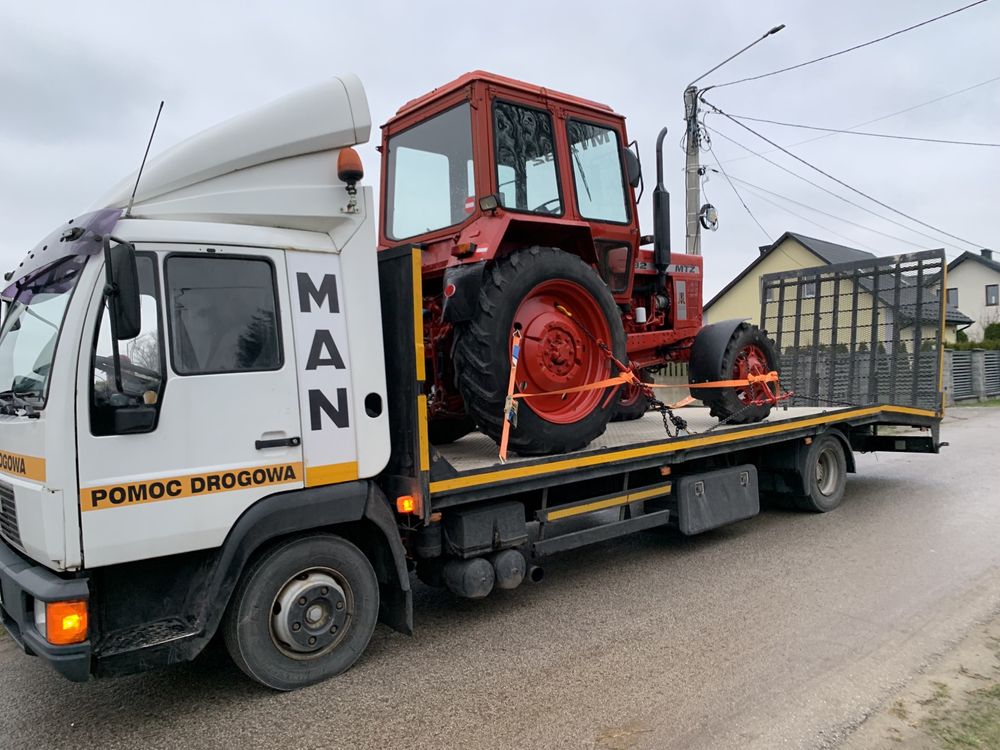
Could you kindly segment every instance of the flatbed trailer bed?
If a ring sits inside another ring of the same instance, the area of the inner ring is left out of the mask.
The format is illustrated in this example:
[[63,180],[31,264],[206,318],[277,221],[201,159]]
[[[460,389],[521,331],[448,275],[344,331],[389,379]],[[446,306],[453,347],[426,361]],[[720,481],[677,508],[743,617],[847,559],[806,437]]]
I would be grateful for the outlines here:
[[[659,526],[676,526],[683,534],[696,534],[758,514],[761,492],[785,495],[800,509],[824,512],[837,506],[843,497],[847,474],[855,470],[854,453],[876,451],[938,453],[940,446],[940,327],[923,326],[935,336],[927,346],[924,337],[911,358],[900,341],[899,327],[854,329],[827,343],[823,337],[837,331],[825,307],[815,307],[812,316],[797,302],[791,312],[778,310],[778,339],[793,356],[789,374],[799,398],[775,406],[766,420],[750,424],[722,424],[700,405],[675,410],[687,429],[667,428],[661,413],[651,412],[636,420],[609,423],[606,432],[582,450],[550,456],[510,456],[502,463],[495,441],[475,431],[449,444],[430,445],[427,418],[432,391],[426,384],[420,246],[405,246],[380,253],[379,260],[392,453],[379,482],[386,496],[412,500],[410,515],[401,517],[399,529],[408,554],[422,580],[473,598],[486,595],[493,586],[490,564],[496,571],[498,586],[503,574],[496,557],[506,553],[529,567],[527,578],[540,577],[540,561],[548,555]],[[903,287],[908,263],[939,282],[925,266],[944,262],[936,253],[887,259],[874,269],[834,267],[832,282],[809,271],[775,280],[784,287],[817,282],[836,299],[845,296],[844,277],[855,283],[893,272],[895,286]],[[867,350],[854,340],[863,333],[879,346]],[[842,357],[837,341],[850,340],[852,355]],[[774,297],[784,304],[794,293],[780,290]],[[902,319],[905,307],[899,304],[894,319]],[[508,588],[521,582],[515,574]]]
[[[775,410],[764,422],[747,425],[722,425],[703,407],[686,407],[675,412],[687,421],[690,430],[679,435],[667,436],[660,414],[652,412],[637,420],[611,423],[604,435],[584,450],[556,456],[534,457],[510,456],[505,464],[499,461],[496,443],[482,433],[473,433],[449,445],[439,447],[431,469],[430,490],[433,508],[442,508],[471,499],[502,495],[510,492],[544,486],[561,478],[577,481],[630,470],[666,466],[811,436],[830,428],[838,428],[857,438],[857,450],[876,449],[869,429],[879,426],[900,426],[925,429],[934,433],[917,442],[911,437],[904,445],[912,452],[937,452],[934,441],[940,419],[934,412],[905,407],[876,406],[872,407],[793,407]],[[879,441],[880,450],[899,449],[885,441]]]

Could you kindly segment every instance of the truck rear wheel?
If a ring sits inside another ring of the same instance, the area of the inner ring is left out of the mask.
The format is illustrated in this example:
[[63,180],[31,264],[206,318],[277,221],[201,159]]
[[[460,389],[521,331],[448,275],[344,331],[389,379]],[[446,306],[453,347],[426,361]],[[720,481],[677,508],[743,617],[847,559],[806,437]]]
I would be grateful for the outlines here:
[[365,555],[347,540],[331,535],[315,535],[285,542],[266,552],[244,573],[230,603],[223,625],[223,635],[229,655],[242,671],[257,682],[276,690],[287,691],[313,684],[343,672],[352,666],[367,646],[375,627],[379,606],[379,590],[374,570]]
[[821,513],[830,511],[841,505],[846,487],[847,463],[843,445],[840,439],[833,435],[826,434],[815,437],[805,454],[800,469],[806,494],[795,498],[795,505],[802,510]]
[[[458,384],[470,416],[486,434],[499,442],[502,430],[504,406],[509,382],[511,337],[516,326],[520,328],[522,339],[517,378],[518,390],[529,393],[555,391],[597,382],[617,374],[616,369],[591,336],[605,343],[619,360],[625,359],[625,337],[621,317],[608,288],[593,269],[577,257],[558,249],[534,247],[512,253],[487,271],[474,318],[457,333],[455,356]],[[616,407],[618,385],[570,394],[523,399],[519,408],[517,427],[510,430],[509,447],[515,452],[530,456],[578,450],[603,433]],[[557,305],[572,313],[569,317]]]

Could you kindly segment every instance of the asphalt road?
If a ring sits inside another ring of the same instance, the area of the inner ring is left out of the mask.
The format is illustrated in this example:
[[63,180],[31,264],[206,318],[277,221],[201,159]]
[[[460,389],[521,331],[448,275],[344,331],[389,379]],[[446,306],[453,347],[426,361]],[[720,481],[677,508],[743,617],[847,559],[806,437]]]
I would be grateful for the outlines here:
[[300,748],[779,748],[834,747],[909,678],[981,620],[1000,608],[1000,409],[953,409],[943,435],[952,445],[940,456],[883,455],[859,457],[859,474],[849,480],[847,501],[834,513],[820,516],[772,510],[738,525],[690,539],[648,534],[565,555],[549,565],[545,582],[471,603],[418,585],[413,639],[379,628],[367,654],[353,670],[334,681],[292,694],[275,694],[253,686],[216,651],[193,664],[140,676],[75,685],[18,652],[9,639],[0,640],[0,748],[175,748],[265,747]]

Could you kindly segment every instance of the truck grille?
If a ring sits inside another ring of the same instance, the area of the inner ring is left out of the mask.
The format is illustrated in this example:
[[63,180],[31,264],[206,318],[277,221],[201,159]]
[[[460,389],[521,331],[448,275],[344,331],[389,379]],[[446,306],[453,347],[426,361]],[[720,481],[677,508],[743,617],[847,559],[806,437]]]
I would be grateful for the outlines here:
[[20,548],[21,542],[13,487],[9,484],[0,481],[0,535]]

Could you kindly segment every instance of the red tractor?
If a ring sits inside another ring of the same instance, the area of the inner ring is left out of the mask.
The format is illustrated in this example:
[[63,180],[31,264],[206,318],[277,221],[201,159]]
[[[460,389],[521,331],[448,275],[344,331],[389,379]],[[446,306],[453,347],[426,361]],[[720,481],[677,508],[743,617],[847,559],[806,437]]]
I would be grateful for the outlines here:
[[[669,197],[662,184],[662,131],[657,144],[658,184],[653,192],[654,237],[640,235],[635,192],[643,184],[637,146],[627,140],[624,117],[602,104],[477,70],[404,105],[383,128],[380,250],[407,244],[421,248],[430,435],[433,443],[452,442],[477,427],[499,441],[508,392],[513,331],[520,331],[521,343],[515,386],[519,393],[543,393],[596,383],[617,374],[615,358],[647,381],[667,362],[688,362],[691,383],[735,379],[776,369],[774,347],[761,331],[739,320],[702,327],[702,257],[669,251]],[[576,450],[603,433],[609,419],[637,419],[647,410],[647,397],[639,386],[618,386],[524,399],[508,444],[520,454],[543,454]],[[698,395],[719,418],[743,422],[763,419],[770,407],[753,386],[699,390]]]

